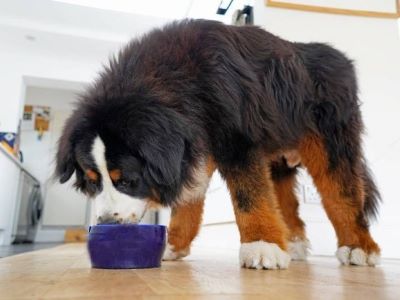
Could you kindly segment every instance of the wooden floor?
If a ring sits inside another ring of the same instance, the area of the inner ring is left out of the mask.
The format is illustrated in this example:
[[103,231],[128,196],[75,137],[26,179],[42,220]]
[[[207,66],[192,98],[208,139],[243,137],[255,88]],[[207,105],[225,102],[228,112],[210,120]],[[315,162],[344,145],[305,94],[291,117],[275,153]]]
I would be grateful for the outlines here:
[[70,244],[48,249],[27,253],[0,259],[0,299],[175,299],[322,299],[400,299],[400,261],[384,261],[382,265],[376,268],[360,267],[341,267],[334,258],[318,257],[311,257],[308,262],[293,262],[289,270],[273,271],[239,269],[236,250],[215,250],[195,248],[192,255],[185,260],[176,262],[164,262],[161,269],[133,270],[109,270],[91,269],[84,244]]

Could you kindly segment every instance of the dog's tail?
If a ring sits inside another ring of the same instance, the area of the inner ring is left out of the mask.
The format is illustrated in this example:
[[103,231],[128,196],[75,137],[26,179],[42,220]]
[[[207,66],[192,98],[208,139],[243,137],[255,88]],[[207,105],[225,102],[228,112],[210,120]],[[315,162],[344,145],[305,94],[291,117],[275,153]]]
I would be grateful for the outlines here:
[[365,161],[363,161],[362,168],[362,176],[364,184],[365,194],[364,211],[364,215],[370,220],[374,220],[377,218],[378,214],[379,205],[381,201],[381,196],[377,187],[374,181],[370,170]]

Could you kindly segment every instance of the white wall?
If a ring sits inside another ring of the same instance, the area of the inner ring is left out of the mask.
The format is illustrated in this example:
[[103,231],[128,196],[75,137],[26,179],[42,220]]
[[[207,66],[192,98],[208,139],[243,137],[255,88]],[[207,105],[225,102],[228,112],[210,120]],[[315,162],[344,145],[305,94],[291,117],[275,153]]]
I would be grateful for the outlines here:
[[[44,52],[41,54],[30,51],[32,45],[8,44],[6,48],[2,42],[2,47],[0,47],[0,63],[2,67],[2,71],[0,75],[0,85],[3,95],[0,100],[0,104],[2,108],[0,111],[0,131],[8,131],[15,132],[17,128],[18,123],[22,110],[22,103],[24,96],[22,92],[24,87],[24,77],[35,77],[77,82],[89,82],[94,76],[101,65],[102,60],[96,58],[92,60],[89,59],[80,61],[72,58],[57,56],[54,52],[51,56]],[[107,57],[107,53],[104,53],[104,61]]]
[[[56,80],[70,82],[89,82],[95,75],[97,70],[101,67],[101,63],[107,59],[108,53],[104,53],[104,56],[97,55],[93,57],[88,56],[78,59],[55,53],[48,54],[48,50],[39,51],[42,46],[41,44],[33,45],[27,43],[24,48],[22,44],[27,42],[23,35],[10,37],[2,36],[1,35],[5,33],[0,31],[2,42],[0,45],[0,63],[2,70],[0,73],[0,89],[2,92],[2,97],[0,97],[0,131],[17,132],[18,121],[22,115],[23,104],[25,93],[25,78],[50,78]],[[0,221],[0,229],[6,237],[2,240],[6,243],[10,241],[11,228],[9,220],[14,216],[13,205],[15,199],[17,184],[11,184],[18,181],[18,172],[15,173],[2,158],[0,162],[0,186],[2,191],[0,194],[0,211],[5,212],[8,218]]]
[[38,132],[34,130],[26,130],[22,129],[21,136],[21,143],[20,148],[23,152],[24,156],[24,166],[42,183],[44,183],[48,180],[50,175],[49,170],[53,158],[50,154],[52,151],[51,147],[52,135],[54,127],[53,124],[55,114],[60,111],[64,112],[67,114],[72,111],[72,104],[76,97],[75,92],[66,90],[31,87],[28,86],[26,92],[25,101],[25,105],[48,106],[50,107],[51,113],[50,119],[51,119],[49,131],[45,132],[40,140],[38,138]]
[[72,187],[72,181],[67,185],[61,185],[51,179],[54,171],[54,160],[56,151],[57,141],[60,135],[65,121],[72,111],[73,105],[77,97],[77,92],[68,90],[32,87],[28,87],[26,91],[26,96],[25,105],[33,105],[46,106],[50,107],[50,122],[49,131],[45,132],[40,140],[38,138],[38,132],[32,129],[30,130],[23,129],[21,133],[21,149],[24,154],[24,166],[41,182],[44,201],[44,213],[41,226],[82,226],[86,224],[87,210],[86,197],[81,194],[76,192]]

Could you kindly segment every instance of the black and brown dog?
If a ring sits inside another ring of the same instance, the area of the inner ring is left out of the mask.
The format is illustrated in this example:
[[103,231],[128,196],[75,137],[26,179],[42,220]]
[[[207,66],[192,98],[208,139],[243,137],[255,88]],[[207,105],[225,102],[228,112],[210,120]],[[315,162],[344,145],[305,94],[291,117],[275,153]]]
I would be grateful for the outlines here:
[[241,238],[240,261],[243,267],[268,269],[287,268],[291,258],[305,258],[307,243],[303,223],[298,214],[298,202],[294,192],[296,168],[303,165],[311,175],[322,197],[323,205],[335,229],[338,239],[338,258],[343,264],[374,265],[378,262],[380,249],[371,237],[368,228],[368,218],[375,215],[379,196],[364,160],[361,147],[362,122],[357,94],[357,83],[352,62],[341,53],[328,45],[316,43],[294,43],[283,40],[259,28],[251,26],[236,27],[205,20],[184,20],[153,31],[129,43],[109,64],[85,93],[65,127],[59,144],[56,173],[63,184],[76,172],[76,188],[94,198],[98,222],[138,222],[148,207],[156,204],[173,207],[165,259],[175,259],[188,255],[191,243],[199,229],[206,190],[212,173],[218,169],[229,188]]

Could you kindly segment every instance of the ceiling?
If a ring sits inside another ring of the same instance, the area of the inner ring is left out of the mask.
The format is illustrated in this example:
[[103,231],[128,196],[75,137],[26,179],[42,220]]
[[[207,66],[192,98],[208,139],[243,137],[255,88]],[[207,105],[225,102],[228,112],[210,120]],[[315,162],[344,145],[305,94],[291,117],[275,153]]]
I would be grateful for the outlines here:
[[95,8],[112,11],[117,11],[131,13],[138,15],[144,15],[163,18],[166,16],[177,19],[184,18],[190,9],[193,1],[191,0],[179,0],[157,1],[127,0],[54,0],[53,1]]
[[53,33],[57,34],[74,36],[86,38],[119,42],[126,40],[130,37],[143,33],[152,27],[162,25],[170,19],[158,17],[92,8],[83,6],[74,5],[48,0],[12,0],[14,1],[0,0],[0,25],[5,26]]
[[174,19],[180,19],[188,17],[218,18],[215,13],[219,4],[220,0],[170,0],[166,1],[160,0],[146,1],[138,0],[25,0],[0,0],[0,26],[7,26],[73,36],[118,42],[122,42],[132,37],[140,34]]
[[[204,18],[225,21],[231,16],[221,17],[215,13],[221,0],[89,0],[0,0],[0,53],[7,55],[13,54],[11,60],[26,55],[51,58],[55,60],[61,59],[75,63],[83,63],[95,72],[112,55],[131,38],[139,36],[155,27],[159,27],[173,19],[192,18]],[[34,79],[25,78],[27,84],[46,87],[56,85],[43,79],[38,82],[29,82]],[[63,82],[59,85],[74,89],[81,89],[78,83],[67,83]],[[242,5],[243,0],[235,0],[236,5]]]
[[180,19],[188,17],[195,18],[201,18],[222,19],[215,12],[221,0],[146,0],[35,0],[0,0],[0,50],[7,51],[28,51],[44,55],[52,55],[56,54],[75,59],[81,59],[97,61],[105,59],[133,37],[138,36],[155,27],[159,27],[173,19]]

